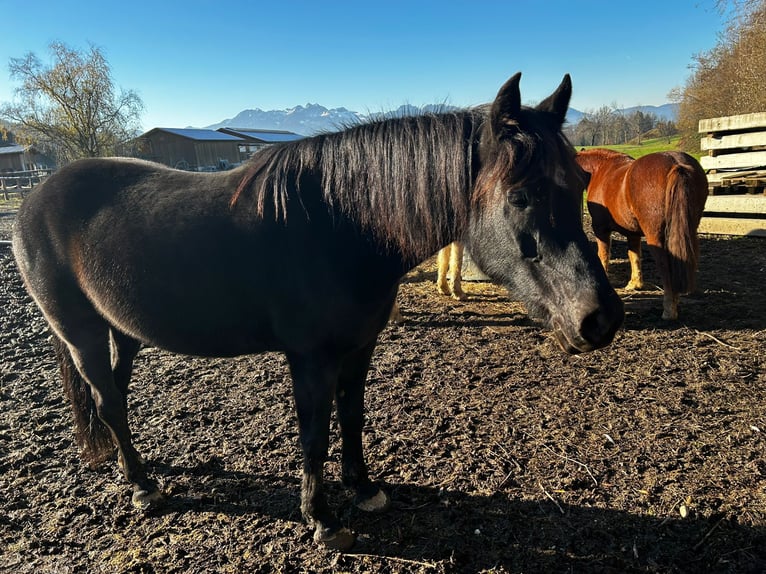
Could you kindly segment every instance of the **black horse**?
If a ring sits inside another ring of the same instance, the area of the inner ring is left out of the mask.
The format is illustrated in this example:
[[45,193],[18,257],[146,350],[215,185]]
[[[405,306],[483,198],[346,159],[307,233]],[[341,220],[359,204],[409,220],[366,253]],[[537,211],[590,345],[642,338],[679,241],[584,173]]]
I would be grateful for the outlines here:
[[16,219],[13,252],[29,291],[52,328],[64,384],[75,413],[77,438],[86,460],[96,465],[117,450],[119,463],[134,490],[132,502],[141,508],[155,504],[162,498],[131,441],[127,417],[127,396],[133,361],[142,344],[199,356],[232,356],[273,350],[285,353],[291,370],[303,455],[302,513],[315,530],[314,539],[335,548],[348,549],[355,539],[328,507],[322,485],[334,399],[342,436],[342,478],[364,510],[384,509],[389,497],[368,476],[361,441],[365,381],[377,337],[386,324],[400,278],[411,268],[457,238],[465,240],[478,266],[493,279],[510,286],[532,314],[551,325],[562,348],[569,353],[589,351],[609,344],[623,320],[623,309],[581,227],[579,207],[587,176],[575,163],[575,153],[561,132],[571,93],[570,77],[536,108],[521,106],[518,73],[504,85],[491,105],[456,112],[382,120],[265,149],[240,168],[217,174],[193,174],[134,159],[86,159],[62,168],[28,196]]

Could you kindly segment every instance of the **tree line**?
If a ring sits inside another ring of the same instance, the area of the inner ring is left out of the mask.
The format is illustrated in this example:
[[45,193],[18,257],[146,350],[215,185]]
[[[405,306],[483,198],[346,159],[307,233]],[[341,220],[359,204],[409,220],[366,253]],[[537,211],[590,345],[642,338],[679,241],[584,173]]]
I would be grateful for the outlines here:
[[673,121],[662,118],[655,114],[634,110],[628,114],[614,106],[603,106],[594,112],[585,112],[583,116],[577,123],[565,128],[565,132],[569,140],[575,147],[588,146],[605,146],[629,143],[635,143],[640,144],[645,137],[665,137],[669,138],[677,133],[676,125]]

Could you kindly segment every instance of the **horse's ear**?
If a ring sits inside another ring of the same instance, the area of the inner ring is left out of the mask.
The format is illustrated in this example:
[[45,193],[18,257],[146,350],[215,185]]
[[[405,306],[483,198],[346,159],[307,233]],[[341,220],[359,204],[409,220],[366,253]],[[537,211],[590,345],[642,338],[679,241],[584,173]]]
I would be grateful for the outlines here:
[[549,112],[555,114],[562,125],[564,123],[572,92],[571,78],[569,74],[565,74],[564,78],[557,89],[537,106],[538,110]]
[[510,78],[500,89],[491,107],[490,118],[494,134],[502,133],[504,127],[515,124],[521,107],[521,99],[519,86],[521,75],[520,71]]

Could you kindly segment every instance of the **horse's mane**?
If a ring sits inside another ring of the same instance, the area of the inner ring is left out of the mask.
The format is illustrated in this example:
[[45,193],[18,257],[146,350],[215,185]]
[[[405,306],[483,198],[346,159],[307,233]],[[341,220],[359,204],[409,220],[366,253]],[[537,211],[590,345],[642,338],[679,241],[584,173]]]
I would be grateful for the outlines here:
[[613,161],[621,159],[625,161],[634,161],[633,157],[625,153],[605,148],[594,148],[580,151],[578,155],[582,155],[584,157],[590,157]]
[[277,219],[288,219],[287,202],[304,204],[312,180],[318,184],[323,200],[330,209],[348,216],[385,243],[416,259],[425,258],[462,233],[467,225],[478,129],[485,114],[479,108],[463,111],[384,119],[264,149],[253,156],[232,199],[232,206],[244,195],[252,199],[260,217],[273,213]]

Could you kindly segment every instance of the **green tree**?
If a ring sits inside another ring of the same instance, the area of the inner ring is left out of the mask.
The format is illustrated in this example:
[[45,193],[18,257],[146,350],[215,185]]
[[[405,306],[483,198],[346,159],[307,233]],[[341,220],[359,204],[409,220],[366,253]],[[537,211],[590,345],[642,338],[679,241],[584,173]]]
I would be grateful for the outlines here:
[[50,66],[45,65],[35,54],[29,53],[21,58],[10,58],[10,76],[21,83],[15,91],[16,101],[0,105],[0,116],[22,128],[26,135],[40,145],[47,146],[54,150],[60,166],[78,158],[114,155],[118,145],[138,132],[142,101],[134,91],[117,90],[112,79],[110,66],[101,50],[93,46],[86,52],[77,51],[60,42],[54,42],[49,46],[52,62]]

